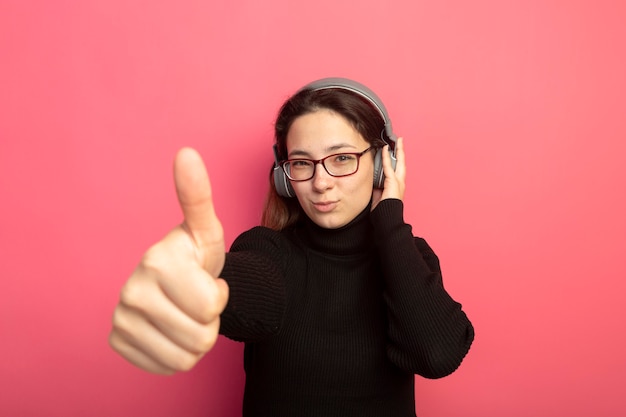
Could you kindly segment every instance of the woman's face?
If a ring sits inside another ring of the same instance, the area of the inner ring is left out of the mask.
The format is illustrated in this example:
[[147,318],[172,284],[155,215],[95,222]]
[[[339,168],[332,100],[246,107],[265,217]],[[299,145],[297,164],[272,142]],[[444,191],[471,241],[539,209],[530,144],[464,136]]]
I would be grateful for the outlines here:
[[[291,182],[299,203],[309,218],[319,226],[331,229],[342,227],[351,221],[366,208],[370,201],[373,189],[373,151],[363,155],[360,161],[358,171],[352,175],[343,177],[334,177],[328,174],[321,164],[316,164],[314,177],[307,181]],[[361,152],[371,146],[350,123],[342,116],[329,110],[323,109],[299,117],[294,120],[287,135],[287,145],[288,159],[301,158],[317,160],[336,153]]]

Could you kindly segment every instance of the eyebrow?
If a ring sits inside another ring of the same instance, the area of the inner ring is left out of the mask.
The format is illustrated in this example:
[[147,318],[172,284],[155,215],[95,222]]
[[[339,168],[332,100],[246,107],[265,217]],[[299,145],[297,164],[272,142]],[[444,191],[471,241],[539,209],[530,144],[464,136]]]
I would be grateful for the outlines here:
[[[350,144],[346,143],[336,144],[331,146],[324,149],[327,155],[340,151],[346,148],[357,149],[355,145]],[[311,158],[311,154],[303,150],[295,149],[288,154],[288,158],[298,157]]]

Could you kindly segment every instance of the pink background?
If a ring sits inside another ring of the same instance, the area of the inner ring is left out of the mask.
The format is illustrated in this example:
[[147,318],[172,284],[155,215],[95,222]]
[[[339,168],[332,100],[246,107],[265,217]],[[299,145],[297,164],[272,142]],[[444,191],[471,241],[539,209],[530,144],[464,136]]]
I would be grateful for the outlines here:
[[202,152],[212,177],[218,214],[225,225],[227,244],[259,220],[271,156],[272,122],[280,103],[304,83],[323,76],[346,76],[365,82],[385,100],[397,133],[405,136],[408,164],[406,219],[430,242],[441,258],[447,290],[462,303],[478,331],[474,346],[458,372],[440,381],[417,380],[417,412],[421,417],[550,416],[617,416],[625,414],[626,330],[623,298],[626,290],[626,109],[625,6],[619,0],[338,1],[273,1],[2,0],[0,12],[0,416],[238,416],[242,394],[242,346],[224,339],[192,372],[163,378],[135,369],[111,351],[106,341],[119,290],[146,248],[181,220],[171,179],[171,163],[176,149],[188,144]]

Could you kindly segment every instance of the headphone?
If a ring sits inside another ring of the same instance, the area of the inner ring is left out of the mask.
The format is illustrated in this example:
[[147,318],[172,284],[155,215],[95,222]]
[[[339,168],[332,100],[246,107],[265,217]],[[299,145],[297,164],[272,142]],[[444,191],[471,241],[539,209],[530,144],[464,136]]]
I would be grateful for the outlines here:
[[[375,107],[384,121],[384,128],[381,132],[381,137],[389,146],[392,166],[395,171],[397,158],[396,157],[395,144],[397,140],[397,136],[393,133],[391,121],[384,105],[378,96],[370,89],[364,85],[355,81],[345,78],[331,77],[317,80],[310,83],[298,90],[296,94],[305,91],[316,91],[328,89],[336,89],[348,91],[356,94],[365,99]],[[294,197],[295,193],[288,178],[280,165],[281,161],[278,152],[277,143],[273,148],[275,160],[273,171],[275,188],[278,194],[283,197]],[[373,180],[375,188],[383,188],[384,182],[384,176],[382,164],[382,148],[376,150],[374,161],[374,176]]]

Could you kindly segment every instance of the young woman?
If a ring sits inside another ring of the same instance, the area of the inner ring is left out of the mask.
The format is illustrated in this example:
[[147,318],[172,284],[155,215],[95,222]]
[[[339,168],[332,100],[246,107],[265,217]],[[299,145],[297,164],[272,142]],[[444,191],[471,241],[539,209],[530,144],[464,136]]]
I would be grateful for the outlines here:
[[218,333],[245,343],[244,364],[246,375],[243,416],[415,416],[414,374],[433,379],[449,375],[460,365],[474,338],[474,329],[461,308],[444,289],[438,259],[425,240],[413,236],[411,226],[403,222],[405,163],[403,141],[394,137],[384,106],[370,89],[352,80],[324,79],[303,87],[282,106],[275,125],[275,163],[270,178],[270,187],[262,224],[240,235],[225,254],[221,225],[214,212],[208,177],[198,154],[187,148],[178,153],[175,165],[176,186],[185,221],[147,252],[123,289],[109,340],[114,349],[135,365],[152,372],[166,374],[191,368],[214,344]]

